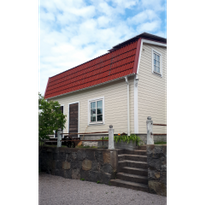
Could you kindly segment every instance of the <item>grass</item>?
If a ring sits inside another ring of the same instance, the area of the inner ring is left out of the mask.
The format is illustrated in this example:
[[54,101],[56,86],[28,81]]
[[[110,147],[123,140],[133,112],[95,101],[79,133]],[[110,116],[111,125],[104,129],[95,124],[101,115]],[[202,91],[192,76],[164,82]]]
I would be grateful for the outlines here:
[[158,141],[160,142],[154,142],[154,144],[167,144],[167,143],[163,141]]

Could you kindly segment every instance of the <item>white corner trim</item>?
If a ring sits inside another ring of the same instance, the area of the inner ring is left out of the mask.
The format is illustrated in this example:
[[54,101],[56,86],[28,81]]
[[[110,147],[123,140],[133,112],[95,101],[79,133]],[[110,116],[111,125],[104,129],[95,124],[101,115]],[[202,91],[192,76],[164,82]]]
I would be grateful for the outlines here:
[[[105,124],[105,120],[104,111],[105,110],[104,107],[105,107],[104,104],[105,104],[104,100],[104,96],[100,97],[99,97],[91,99],[88,100],[88,111],[87,109],[88,115],[88,126],[93,125],[100,125]],[[97,100],[102,100],[102,105],[103,111],[102,115],[103,113],[103,121],[101,122],[90,123],[90,102],[95,101]]]
[[[68,128],[68,134],[69,132],[69,105],[78,103],[78,132],[79,134],[80,122],[80,102],[79,101],[75,101],[77,102],[68,103],[68,114],[67,118]],[[77,136],[80,137],[80,135]]]
[[138,114],[138,82],[139,80],[137,74],[135,79],[134,77],[134,133],[137,134],[139,133],[139,129]]

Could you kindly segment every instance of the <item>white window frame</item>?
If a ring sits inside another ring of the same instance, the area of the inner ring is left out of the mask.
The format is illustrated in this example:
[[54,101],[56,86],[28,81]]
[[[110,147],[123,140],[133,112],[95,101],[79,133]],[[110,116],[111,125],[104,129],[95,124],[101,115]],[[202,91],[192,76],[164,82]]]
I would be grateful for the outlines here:
[[[162,65],[162,54],[154,49],[152,49],[152,73],[158,75],[162,77],[162,68],[163,70]],[[154,54],[157,54],[160,58],[160,72],[156,72],[154,69]]]
[[[104,108],[104,96],[102,97],[95,98],[93,99],[89,99],[88,102],[88,125],[100,125],[105,124]],[[95,121],[97,122],[91,122],[90,118],[91,116],[91,108],[90,106],[91,102],[95,102],[100,100],[102,100],[102,110],[103,108],[102,113],[102,121],[100,122]]]

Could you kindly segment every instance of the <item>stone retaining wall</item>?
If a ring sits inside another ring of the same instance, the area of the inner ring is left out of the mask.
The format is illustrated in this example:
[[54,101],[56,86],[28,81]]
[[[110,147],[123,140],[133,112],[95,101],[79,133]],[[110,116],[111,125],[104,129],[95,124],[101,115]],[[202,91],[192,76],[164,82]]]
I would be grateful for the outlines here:
[[148,174],[148,183],[149,191],[150,193],[154,193],[159,195],[166,196],[167,184],[166,178],[167,172],[167,146],[165,145],[147,145],[147,154]]
[[117,170],[118,158],[117,150],[90,149],[74,148],[65,148],[63,147],[57,148],[43,147],[39,152],[39,167],[42,172],[47,172],[47,173],[73,179],[83,179],[89,181],[96,182],[100,182],[105,184],[109,184],[110,180],[114,178]]

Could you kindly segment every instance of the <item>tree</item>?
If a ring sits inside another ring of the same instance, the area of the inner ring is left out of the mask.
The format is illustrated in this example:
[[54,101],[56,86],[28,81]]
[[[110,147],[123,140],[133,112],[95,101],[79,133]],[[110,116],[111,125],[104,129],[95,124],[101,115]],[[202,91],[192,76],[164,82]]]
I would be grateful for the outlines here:
[[60,109],[60,104],[56,101],[49,101],[45,100],[43,96],[39,93],[39,141],[43,139],[48,139],[50,134],[51,135],[55,133],[53,132],[56,131],[60,128],[65,128],[66,116],[67,115],[64,115]]

